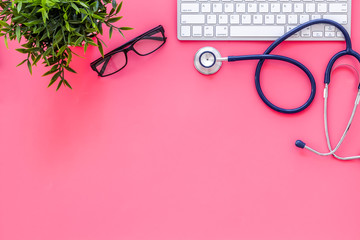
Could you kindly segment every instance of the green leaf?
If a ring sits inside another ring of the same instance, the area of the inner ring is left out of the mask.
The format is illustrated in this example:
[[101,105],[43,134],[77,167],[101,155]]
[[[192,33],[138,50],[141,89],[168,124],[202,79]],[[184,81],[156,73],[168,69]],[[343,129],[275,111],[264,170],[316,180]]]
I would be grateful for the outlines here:
[[95,5],[93,9],[94,12],[97,12],[99,8],[99,1],[96,1]]
[[117,5],[116,0],[112,0],[112,5],[113,9],[116,9]]
[[93,46],[97,46],[97,45],[94,41],[93,39],[89,38],[87,38],[87,42],[88,44]]
[[30,60],[28,60],[27,63],[28,68],[31,75],[32,75],[32,66],[30,62]]
[[70,66],[69,65],[72,59],[72,53],[71,49],[67,48],[69,49],[66,50],[68,54],[67,62],[66,66]]
[[99,33],[102,35],[103,35],[103,31],[102,24],[99,24],[98,29]]
[[22,2],[20,1],[17,5],[17,11],[20,12],[22,7]]
[[117,8],[116,10],[116,14],[118,14],[120,11],[122,7],[123,2],[120,2],[120,3]]
[[4,36],[4,40],[6,47],[7,48],[8,48],[8,44],[7,35]]
[[41,76],[46,76],[56,72],[57,70],[58,72],[58,68],[54,69],[48,71]]
[[86,8],[90,7],[89,6],[81,1],[76,2]]
[[120,27],[121,30],[133,30],[133,28],[129,27]]
[[29,53],[29,50],[27,49],[21,48],[17,48],[19,49],[14,49],[17,51],[21,53]]
[[67,82],[68,81],[64,79],[64,81],[65,85],[71,89],[72,89],[71,85]]
[[68,20],[68,16],[66,11],[63,15],[64,20],[67,21]]
[[4,21],[0,21],[0,25],[10,28],[10,25]]
[[105,47],[107,47],[106,43],[101,39],[99,37],[99,39]]
[[86,53],[89,43],[88,45],[87,41],[84,45],[84,55]]
[[[47,86],[50,87],[55,81],[56,83],[56,80],[60,77],[61,73],[61,71],[60,71],[55,74],[53,76],[50,81],[49,85]],[[42,76],[47,76],[45,74]]]
[[79,37],[75,42],[74,45],[76,46],[80,46],[83,41],[83,37]]
[[65,79],[62,79],[59,83],[56,90],[57,92],[63,83]]
[[71,29],[69,23],[66,21],[65,22],[65,26],[66,28],[70,33]]
[[33,65],[37,66],[36,65],[40,59],[41,59],[42,55],[38,55],[33,62]]
[[75,9],[76,13],[80,12],[79,11],[79,8],[75,5],[77,4],[75,4],[72,2],[70,3],[73,8]]
[[42,17],[44,24],[46,24],[46,20],[48,17],[48,16],[47,12],[45,8],[42,8],[40,9],[36,12],[41,12],[42,16]]
[[56,34],[54,38],[54,40],[53,44],[56,45],[62,40],[63,36],[63,33],[60,29]]
[[60,56],[68,47],[69,46],[66,45],[62,46],[59,50],[57,54],[57,56]]
[[108,19],[107,23],[108,22],[109,23],[113,23],[118,21],[123,17],[116,17]]
[[20,26],[17,26],[16,29],[16,36],[18,40],[19,44],[21,40],[21,31]]
[[116,9],[114,8],[112,8],[109,13],[109,16],[112,16]]
[[96,19],[102,20],[104,18],[96,14],[93,14],[92,17]]
[[120,29],[118,29],[118,31],[125,39],[125,36],[124,35]]
[[65,65],[65,69],[70,72],[75,73],[77,73],[75,70],[70,67],[66,66]]
[[24,25],[28,27],[30,27],[34,25],[42,23],[42,20],[32,20],[34,21],[25,22]]
[[109,39],[111,39],[113,32],[113,27],[111,26],[109,30]]
[[101,42],[99,38],[97,38],[97,43],[99,51],[101,54],[104,59],[104,56],[103,47]]
[[17,67],[23,64],[28,60],[26,59],[24,60],[17,65]]

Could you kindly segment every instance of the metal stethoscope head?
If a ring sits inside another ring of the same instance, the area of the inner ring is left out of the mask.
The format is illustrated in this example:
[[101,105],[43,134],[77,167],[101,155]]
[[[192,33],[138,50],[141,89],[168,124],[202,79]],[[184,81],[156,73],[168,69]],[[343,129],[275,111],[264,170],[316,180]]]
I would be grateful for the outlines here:
[[200,49],[199,49],[195,55],[194,60],[194,65],[197,70],[201,73],[205,75],[210,75],[216,73],[220,69],[222,65],[222,61],[227,61],[227,58],[222,58],[219,52],[219,51],[212,47],[204,47]]

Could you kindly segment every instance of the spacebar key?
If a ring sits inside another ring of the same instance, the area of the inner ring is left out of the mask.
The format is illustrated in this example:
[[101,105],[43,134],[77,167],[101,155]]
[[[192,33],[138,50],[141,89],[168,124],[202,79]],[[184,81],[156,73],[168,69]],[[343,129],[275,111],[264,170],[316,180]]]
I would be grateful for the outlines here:
[[279,37],[283,35],[285,33],[284,26],[231,26],[230,29],[230,36],[235,37]]

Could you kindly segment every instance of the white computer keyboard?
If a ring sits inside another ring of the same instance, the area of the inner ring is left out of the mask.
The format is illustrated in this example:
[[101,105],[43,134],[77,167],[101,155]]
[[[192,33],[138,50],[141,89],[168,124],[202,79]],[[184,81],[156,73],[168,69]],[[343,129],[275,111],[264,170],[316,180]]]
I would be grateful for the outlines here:
[[[351,24],[351,0],[177,0],[177,34],[179,40],[274,40],[296,26],[309,20],[323,18],[330,19],[338,22],[344,26],[350,34]],[[320,24],[306,28],[289,39],[292,40],[329,40],[343,40],[343,36],[335,27],[327,25]]]

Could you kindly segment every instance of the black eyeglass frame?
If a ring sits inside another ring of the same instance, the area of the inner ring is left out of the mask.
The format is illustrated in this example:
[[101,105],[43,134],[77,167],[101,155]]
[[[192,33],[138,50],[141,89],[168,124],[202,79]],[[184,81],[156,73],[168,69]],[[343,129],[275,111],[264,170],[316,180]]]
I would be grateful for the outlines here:
[[[137,55],[141,56],[145,56],[151,54],[156,51],[160,48],[165,44],[167,38],[165,36],[165,31],[162,25],[160,25],[148,31],[129,41],[115,49],[104,55],[104,59],[103,57],[101,57],[91,63],[90,65],[93,70],[98,73],[99,76],[104,77],[112,75],[118,72],[124,68],[127,65],[128,61],[127,53],[130,51],[134,51]],[[144,54],[139,53],[134,47],[135,44],[139,41],[146,38],[148,36],[151,38],[147,38],[150,39],[162,41],[164,42],[151,52]],[[105,75],[103,74],[106,68],[107,64],[111,58],[111,56],[121,52],[123,52],[125,56],[125,62],[124,66],[112,73],[107,74]],[[156,37],[151,37],[154,34],[159,32],[162,34],[162,38]],[[100,72],[97,68],[97,66],[104,62],[103,66],[102,66]]]

